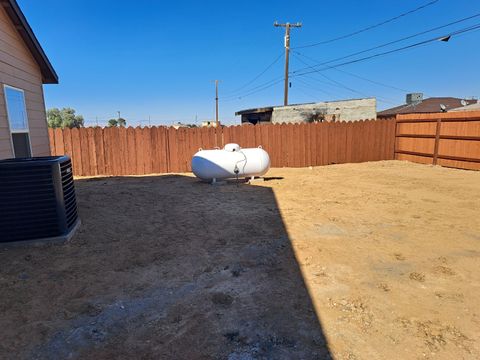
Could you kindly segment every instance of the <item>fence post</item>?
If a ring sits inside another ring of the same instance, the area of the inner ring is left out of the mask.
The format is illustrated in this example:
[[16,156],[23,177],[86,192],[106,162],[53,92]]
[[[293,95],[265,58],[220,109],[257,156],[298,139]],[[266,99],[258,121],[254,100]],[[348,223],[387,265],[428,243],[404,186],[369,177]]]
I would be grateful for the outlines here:
[[398,128],[397,130],[398,124],[398,114],[396,115],[394,115],[394,120],[395,124],[394,125],[393,144],[393,160],[397,160],[397,140]]
[[54,156],[55,154],[56,156],[55,146],[55,142],[54,129],[52,128],[48,128],[49,140],[50,151],[50,155]]
[[433,161],[433,165],[437,165],[438,153],[440,137],[441,122],[441,118],[438,118],[437,120],[436,127],[435,142],[434,146]]

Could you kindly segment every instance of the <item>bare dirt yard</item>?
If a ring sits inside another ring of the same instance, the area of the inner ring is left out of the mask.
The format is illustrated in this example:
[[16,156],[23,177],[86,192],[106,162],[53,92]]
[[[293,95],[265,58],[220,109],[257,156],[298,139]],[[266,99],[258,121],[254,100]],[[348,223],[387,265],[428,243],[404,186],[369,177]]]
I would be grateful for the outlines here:
[[78,179],[76,183],[82,226],[72,240],[65,244],[56,244],[0,248],[0,359],[232,359],[480,359],[480,173],[392,161],[328,166],[309,169],[272,169],[264,183],[210,186],[186,175]]

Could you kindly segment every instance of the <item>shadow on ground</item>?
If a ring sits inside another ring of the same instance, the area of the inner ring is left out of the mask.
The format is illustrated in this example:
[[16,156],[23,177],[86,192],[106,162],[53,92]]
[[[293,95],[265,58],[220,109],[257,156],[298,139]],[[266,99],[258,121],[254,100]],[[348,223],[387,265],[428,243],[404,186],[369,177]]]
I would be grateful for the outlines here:
[[298,266],[272,190],[266,187],[235,184],[212,186],[186,176],[151,176],[143,177],[98,178],[77,180],[76,184],[82,227],[71,242],[61,245],[46,245],[1,249],[0,262],[2,294],[0,304],[0,358],[86,358],[95,359],[112,358],[231,359],[330,359],[328,347]]

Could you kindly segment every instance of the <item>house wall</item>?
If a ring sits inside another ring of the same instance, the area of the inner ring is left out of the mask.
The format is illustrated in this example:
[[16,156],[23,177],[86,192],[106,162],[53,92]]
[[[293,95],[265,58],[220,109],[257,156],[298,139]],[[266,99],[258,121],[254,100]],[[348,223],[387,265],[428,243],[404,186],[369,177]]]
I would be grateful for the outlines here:
[[0,6],[0,159],[12,157],[13,155],[7,116],[3,85],[6,84],[24,90],[24,93],[29,124],[29,133],[33,156],[40,156],[49,155],[49,141],[43,93],[42,80],[40,69],[38,65],[11,22],[4,9]]
[[298,123],[307,122],[316,114],[317,117],[323,114],[327,121],[331,121],[335,114],[335,121],[352,121],[372,119],[376,119],[376,98],[367,98],[365,99],[325,102],[277,107],[273,108],[272,123]]

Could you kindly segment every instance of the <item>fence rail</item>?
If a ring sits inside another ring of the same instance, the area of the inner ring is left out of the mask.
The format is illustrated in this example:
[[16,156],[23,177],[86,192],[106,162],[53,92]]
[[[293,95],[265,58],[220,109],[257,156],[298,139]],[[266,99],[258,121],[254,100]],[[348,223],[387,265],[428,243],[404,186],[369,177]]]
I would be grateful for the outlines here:
[[480,112],[447,113],[399,115],[396,120],[387,120],[328,123],[234,126],[221,128],[181,128],[177,129],[166,127],[132,128],[101,128],[49,129],[51,153],[55,155],[67,154],[71,156],[75,174],[82,176],[109,175],[140,175],[154,173],[191,172],[190,162],[193,155],[200,148],[207,149],[233,142],[245,147],[255,147],[261,145],[270,155],[272,167],[300,167],[394,159],[466,169],[480,170]]
[[232,142],[238,143],[243,147],[256,147],[260,145],[270,154],[272,167],[300,167],[394,159],[395,136],[396,120],[371,120],[352,122],[239,126],[224,127],[220,129],[210,128],[181,128],[177,129],[165,127],[133,128],[101,128],[49,129],[51,151],[52,155],[67,154],[71,156],[75,174],[81,176],[110,175],[139,175],[153,173],[191,172],[190,162],[193,155],[200,148],[206,149]]
[[427,114],[409,114],[397,116],[395,151],[395,158],[401,160],[407,160],[415,162],[465,169],[480,170],[480,112],[458,112]]

